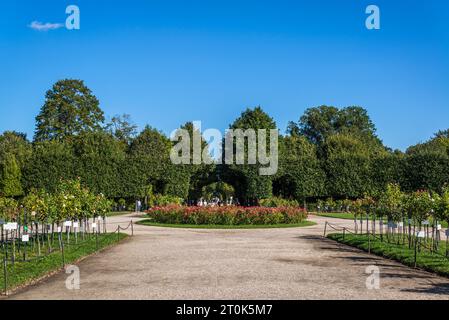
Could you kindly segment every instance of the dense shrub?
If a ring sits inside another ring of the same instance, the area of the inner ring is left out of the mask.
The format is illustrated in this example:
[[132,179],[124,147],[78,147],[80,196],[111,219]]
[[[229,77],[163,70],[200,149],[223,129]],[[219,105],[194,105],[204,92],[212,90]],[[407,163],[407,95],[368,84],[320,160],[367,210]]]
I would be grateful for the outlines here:
[[208,225],[262,225],[285,224],[293,224],[302,222],[307,218],[307,214],[305,210],[298,208],[289,207],[275,208],[253,207],[240,207],[236,206],[220,207],[188,207],[171,205],[173,206],[156,207],[148,211],[148,215],[153,221],[158,223],[179,224]]
[[260,205],[264,207],[270,207],[274,208],[281,207],[299,207],[299,205],[298,201],[294,200],[285,199],[278,197],[271,197],[264,199],[260,200]]
[[163,195],[157,194],[152,196],[151,196],[149,200],[149,205],[151,206],[162,207],[172,205],[180,205],[183,203],[183,199],[181,198],[169,195]]

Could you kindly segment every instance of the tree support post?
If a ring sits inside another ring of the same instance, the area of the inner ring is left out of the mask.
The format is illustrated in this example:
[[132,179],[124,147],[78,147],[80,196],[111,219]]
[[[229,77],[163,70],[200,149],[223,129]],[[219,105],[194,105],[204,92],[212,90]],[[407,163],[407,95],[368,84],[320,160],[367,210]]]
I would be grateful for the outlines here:
[[371,253],[371,243],[370,238],[370,234],[368,231],[368,253]]
[[419,240],[418,239],[417,237],[416,240],[413,242],[415,242],[414,251],[414,268],[418,267],[417,266],[417,245]]
[[131,226],[132,236],[134,236],[134,230],[133,226],[133,222],[131,219]]
[[[64,250],[64,243],[61,238],[61,247],[62,263],[64,269],[65,265],[65,261]],[[60,236],[62,239],[62,236],[60,232]]]
[[3,249],[4,253],[3,258],[3,264],[4,286],[4,293],[6,296],[8,292],[7,289],[7,257],[6,253],[5,244],[3,244]]

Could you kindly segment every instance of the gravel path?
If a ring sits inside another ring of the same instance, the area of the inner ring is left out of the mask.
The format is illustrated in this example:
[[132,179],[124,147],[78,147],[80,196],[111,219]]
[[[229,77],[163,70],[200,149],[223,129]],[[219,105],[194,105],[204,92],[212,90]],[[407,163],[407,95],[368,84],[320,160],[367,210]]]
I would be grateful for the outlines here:
[[[326,220],[342,226],[352,227],[352,221],[311,216],[310,220],[317,222],[316,226],[304,228],[229,230],[179,229],[136,226],[134,237],[97,255],[88,258],[80,263],[81,289],[72,291],[65,288],[65,281],[68,275],[60,273],[36,285],[14,295],[9,299],[227,299],[449,299],[449,280],[425,272],[414,270],[391,261],[366,254],[358,250],[322,238],[323,227]],[[370,290],[366,289],[366,266],[375,265],[380,268],[380,290]],[[126,224],[130,219],[139,220],[129,215],[110,218],[109,222]]]

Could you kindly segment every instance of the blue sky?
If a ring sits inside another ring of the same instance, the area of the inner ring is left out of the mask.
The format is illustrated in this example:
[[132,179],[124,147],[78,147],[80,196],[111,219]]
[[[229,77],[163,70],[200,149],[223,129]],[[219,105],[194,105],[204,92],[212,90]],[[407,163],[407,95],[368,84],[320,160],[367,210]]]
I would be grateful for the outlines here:
[[[434,132],[449,127],[449,0],[409,1],[358,1],[354,0],[304,1],[165,0],[161,1],[54,0],[26,1],[2,1],[0,8],[0,131],[11,130],[26,132],[31,139],[34,129],[34,119],[43,103],[45,92],[60,78],[82,78],[101,101],[101,106],[107,115],[129,113],[140,128],[148,124],[168,133],[186,121],[201,120],[204,128],[216,128],[223,130],[247,107],[261,105],[276,121],[283,132],[289,120],[298,120],[306,108],[324,104],[338,106],[360,105],[366,108],[378,128],[378,134],[387,146],[404,150],[407,146],[429,139]],[[65,8],[71,4],[77,4],[81,11],[81,30],[60,29],[45,31],[34,30],[28,26],[34,21],[45,23],[65,23]],[[370,4],[378,5],[381,11],[381,30],[366,30],[365,25],[365,8]]]

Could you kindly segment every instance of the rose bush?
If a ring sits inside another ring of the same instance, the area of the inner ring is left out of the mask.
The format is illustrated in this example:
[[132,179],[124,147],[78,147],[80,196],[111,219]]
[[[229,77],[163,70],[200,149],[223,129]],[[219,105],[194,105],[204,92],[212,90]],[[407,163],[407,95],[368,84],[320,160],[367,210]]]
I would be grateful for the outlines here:
[[307,213],[304,209],[292,207],[269,208],[265,207],[240,207],[236,206],[216,207],[188,207],[176,205],[172,205],[164,207],[156,207],[147,211],[149,218],[158,223],[175,224],[212,225],[263,225],[286,224],[294,224],[303,222],[307,217]]

